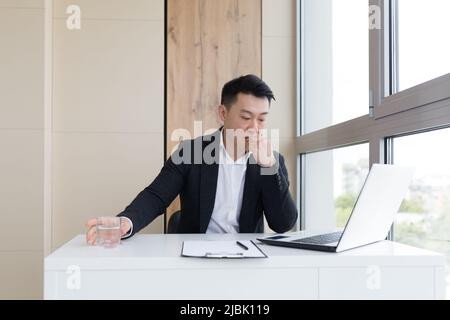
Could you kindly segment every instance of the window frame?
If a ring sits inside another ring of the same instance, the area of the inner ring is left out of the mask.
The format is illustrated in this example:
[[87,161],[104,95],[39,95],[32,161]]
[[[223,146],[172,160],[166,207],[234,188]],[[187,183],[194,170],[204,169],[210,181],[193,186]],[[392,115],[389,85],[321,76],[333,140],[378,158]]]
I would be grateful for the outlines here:
[[368,115],[360,117],[309,133],[304,135],[304,62],[304,35],[303,11],[304,0],[297,0],[297,136],[296,141],[297,167],[297,205],[300,211],[300,218],[297,225],[297,230],[304,230],[306,217],[304,202],[305,196],[305,155],[309,153],[334,149],[364,143],[369,143],[369,165],[376,163],[387,164],[392,163],[392,138],[397,136],[408,135],[450,126],[450,73],[398,93],[397,51],[398,44],[397,29],[397,0],[369,0],[367,5],[377,5],[381,10],[381,30],[369,30],[369,81],[371,96],[371,100],[368,107]]

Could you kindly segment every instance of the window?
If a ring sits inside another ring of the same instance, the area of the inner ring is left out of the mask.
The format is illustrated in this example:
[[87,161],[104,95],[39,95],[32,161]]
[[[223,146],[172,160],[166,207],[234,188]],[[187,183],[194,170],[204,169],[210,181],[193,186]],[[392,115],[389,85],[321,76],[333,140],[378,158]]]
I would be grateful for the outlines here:
[[307,154],[305,157],[305,196],[306,212],[314,212],[314,214],[309,215],[305,222],[307,229],[316,229],[331,230],[335,228],[343,228],[347,221],[368,173],[369,165],[369,151],[368,144],[363,144],[326,151]]
[[[416,167],[415,176],[407,196],[402,204],[394,224],[394,240],[400,242],[418,247],[421,247],[446,254],[450,263],[450,152],[446,151],[450,143],[450,128],[419,134],[394,139],[393,146],[394,164]],[[447,273],[448,297],[450,293],[450,268]]]
[[450,31],[450,21],[449,17],[450,9],[450,0],[398,0],[398,72],[399,90],[401,91],[441,76],[450,72],[450,42],[448,38]]
[[[391,163],[417,166],[416,177],[396,219],[393,230],[394,239],[404,243],[446,253],[450,257],[450,150],[450,128],[450,115],[450,42],[446,39],[450,33],[450,0],[366,0],[299,0],[298,23],[298,42],[299,116],[296,152],[300,156],[299,167],[300,174],[297,181],[301,229],[329,229],[343,226],[346,222],[370,167],[375,163]],[[373,114],[368,115],[369,87],[374,108]],[[380,28],[371,29],[372,16],[379,21]],[[448,278],[450,298],[450,272]],[[366,17],[369,10],[369,25]]]
[[367,14],[368,10],[368,1],[354,0],[304,0],[303,5],[304,29],[302,33],[304,40],[303,44],[304,60],[303,66],[304,100],[304,125],[303,132],[307,133],[327,127],[334,124],[367,114],[369,110],[369,83],[368,22]]

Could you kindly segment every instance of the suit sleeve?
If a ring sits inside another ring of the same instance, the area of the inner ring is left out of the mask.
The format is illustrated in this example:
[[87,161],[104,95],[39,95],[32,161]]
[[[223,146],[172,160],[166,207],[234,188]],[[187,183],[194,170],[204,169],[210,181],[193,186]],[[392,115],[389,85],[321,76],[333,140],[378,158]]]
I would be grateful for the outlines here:
[[[172,155],[165,163],[159,174],[151,184],[138,194],[136,198],[118,216],[126,217],[130,219],[133,227],[130,236],[132,236],[148,225],[156,218],[165,211],[165,210],[182,190],[187,169],[189,164],[174,162],[174,155]],[[180,152],[182,157],[182,147],[175,152]]]
[[281,233],[289,231],[294,227],[298,217],[298,211],[289,191],[289,183],[288,174],[283,156],[277,153],[276,152],[275,157],[277,160],[276,164],[270,168],[261,168],[262,188],[262,201],[264,208],[264,213],[270,228],[276,232]]

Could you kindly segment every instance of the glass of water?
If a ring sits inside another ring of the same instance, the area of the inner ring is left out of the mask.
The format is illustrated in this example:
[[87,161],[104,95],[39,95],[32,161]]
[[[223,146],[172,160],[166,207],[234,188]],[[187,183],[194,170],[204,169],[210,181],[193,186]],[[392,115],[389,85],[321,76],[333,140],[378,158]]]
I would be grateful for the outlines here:
[[120,222],[120,217],[98,217],[97,220],[96,230],[97,234],[97,241],[98,245],[102,246],[105,248],[113,248],[117,246],[120,242],[121,237]]

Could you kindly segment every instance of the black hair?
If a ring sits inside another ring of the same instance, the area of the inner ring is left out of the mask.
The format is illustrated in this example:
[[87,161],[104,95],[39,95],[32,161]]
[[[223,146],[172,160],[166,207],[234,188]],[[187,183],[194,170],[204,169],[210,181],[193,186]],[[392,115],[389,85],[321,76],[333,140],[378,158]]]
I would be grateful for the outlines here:
[[258,98],[267,97],[270,106],[271,100],[275,100],[274,94],[270,88],[265,82],[255,75],[249,74],[232,80],[225,84],[222,90],[221,99],[221,104],[229,108],[236,102],[238,93],[250,94]]

